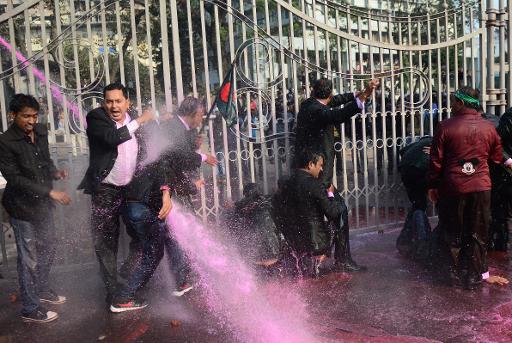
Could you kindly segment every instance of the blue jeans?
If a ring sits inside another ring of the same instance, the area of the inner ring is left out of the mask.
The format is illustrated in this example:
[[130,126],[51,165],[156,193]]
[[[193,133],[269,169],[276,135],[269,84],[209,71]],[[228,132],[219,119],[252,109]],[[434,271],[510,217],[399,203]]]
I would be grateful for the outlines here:
[[123,218],[128,226],[132,228],[133,232],[140,242],[141,252],[141,257],[137,262],[126,280],[126,284],[119,289],[116,301],[124,301],[132,299],[137,291],[150,279],[158,265],[164,254],[163,245],[163,233],[165,229],[165,223],[158,219],[157,215],[145,204],[141,202],[134,202],[128,201],[124,210]]
[[55,237],[53,215],[51,210],[45,218],[40,218],[38,222],[34,223],[13,218],[10,221],[14,231],[17,249],[17,267],[21,298],[23,307],[22,314],[27,315],[37,310],[40,305],[39,294],[49,290],[49,272],[54,259],[56,250],[55,245]]

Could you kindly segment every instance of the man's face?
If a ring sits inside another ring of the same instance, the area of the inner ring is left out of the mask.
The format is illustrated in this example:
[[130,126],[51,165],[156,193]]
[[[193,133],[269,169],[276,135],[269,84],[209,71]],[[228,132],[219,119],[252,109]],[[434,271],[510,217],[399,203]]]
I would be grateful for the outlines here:
[[32,134],[34,126],[37,122],[38,116],[38,111],[32,108],[28,107],[24,107],[20,112],[16,113],[12,113],[14,120],[15,125],[16,125],[27,134]]
[[190,125],[189,125],[191,129],[195,129],[201,126],[203,118],[204,113],[205,111],[204,107],[201,106],[200,108],[196,110],[192,116],[191,115]]
[[320,173],[323,171],[323,165],[324,163],[323,158],[319,158],[319,159],[316,163],[316,164],[312,162],[309,162],[308,169],[311,175],[315,178],[319,178]]
[[104,108],[107,113],[110,117],[110,118],[119,123],[123,123],[125,118],[125,114],[129,107],[129,101],[123,94],[122,90],[111,90],[106,92],[104,102]]

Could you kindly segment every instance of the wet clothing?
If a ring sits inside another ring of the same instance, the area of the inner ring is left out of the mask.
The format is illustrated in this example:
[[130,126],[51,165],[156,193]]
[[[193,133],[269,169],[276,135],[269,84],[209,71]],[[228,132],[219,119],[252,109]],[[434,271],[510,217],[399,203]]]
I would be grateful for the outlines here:
[[3,204],[10,217],[10,222],[14,232],[17,250],[17,268],[22,306],[22,315],[29,315],[40,308],[40,295],[49,291],[49,275],[56,251],[55,230],[53,219],[53,212],[54,206],[49,196],[51,190],[54,176],[57,171],[50,157],[48,145],[47,128],[41,124],[34,124],[34,142],[14,123],[4,134],[0,135],[0,171],[5,178],[7,182],[3,197]]
[[489,189],[488,191],[476,192],[461,194],[456,196],[442,197],[439,200],[439,221],[441,230],[440,235],[440,247],[444,254],[448,254],[449,267],[474,279],[481,280],[481,275],[488,271],[487,262],[487,252],[488,230],[490,222],[490,209],[491,193]]
[[500,138],[492,124],[481,117],[475,109],[464,108],[460,113],[440,123],[434,138],[431,153],[431,162],[428,177],[430,187],[439,189],[441,195],[452,196],[474,192],[486,191],[491,189],[488,160],[501,164],[503,158]]
[[427,206],[427,194],[428,188],[426,175],[430,161],[430,156],[423,151],[424,148],[431,146],[432,142],[432,137],[427,136],[421,138],[416,142],[406,146],[400,151],[401,159],[399,165],[399,169],[402,181],[406,189],[409,199],[412,204],[414,209],[419,209],[425,211]]
[[[136,138],[134,132],[139,126],[127,116],[125,122],[129,121],[129,123],[120,127],[111,119],[103,108],[99,107],[87,113],[87,133],[90,150],[89,166],[83,179],[77,189],[84,189],[85,194],[91,194],[91,230],[96,254],[100,266],[100,270],[107,292],[107,302],[110,302],[117,292],[117,256],[120,227],[120,218],[125,208],[127,185],[131,180],[135,171],[139,146],[138,142],[121,147],[122,143],[134,143],[129,141]],[[127,224],[127,232],[133,239],[131,246],[139,246],[138,236]],[[118,157],[120,151],[126,155],[127,151],[121,151],[125,148],[134,149],[128,159]],[[133,163],[133,157],[135,157],[135,167]],[[118,181],[122,181],[120,185]]]
[[[295,145],[296,163],[302,151],[306,149],[316,152],[321,152],[324,156],[323,172],[321,173],[319,181],[323,186],[322,192],[314,192],[315,196],[320,196],[323,191],[327,196],[326,189],[333,183],[333,173],[335,154],[334,146],[335,142],[334,131],[335,127],[349,121],[351,117],[357,114],[364,105],[357,100],[353,93],[335,95],[327,106],[323,104],[317,99],[312,96],[302,103],[297,117],[297,123]],[[344,201],[337,191],[335,197],[329,200],[329,205],[340,212],[334,216],[326,215],[331,220],[327,226],[334,232],[333,242],[336,247],[336,254],[340,262],[351,261],[349,241],[348,211]],[[323,215],[315,213],[309,223],[310,232],[301,232],[301,235],[311,235],[303,247],[301,242],[295,242],[300,249],[312,250],[316,253],[323,251],[327,248],[324,242],[326,238],[326,226],[323,222]],[[306,216],[307,211],[301,215]]]
[[23,307],[22,310],[22,315],[29,315],[37,310],[40,306],[40,295],[50,291],[49,280],[49,273],[55,257],[57,243],[55,236],[55,229],[52,212],[49,208],[46,216],[42,217],[37,221],[32,222],[20,220],[12,217],[10,221],[15,236],[17,251],[17,265],[18,279],[20,287],[20,295]]
[[[167,140],[166,144],[168,148],[163,152],[163,158],[172,170],[173,176],[171,182],[173,193],[173,199],[184,206],[182,207],[190,213],[196,214],[192,203],[192,196],[198,193],[195,185],[191,180],[190,175],[195,172],[200,168],[202,161],[202,156],[195,151],[197,148],[195,142],[197,131],[189,128],[178,116],[175,116],[168,121],[161,123],[161,127],[163,134]],[[190,263],[185,253],[180,247],[172,233],[172,227],[165,239],[165,248],[170,260],[170,270],[174,275],[178,286],[187,283],[191,270]]]
[[10,216],[20,220],[33,222],[48,214],[48,208],[53,206],[49,196],[57,170],[50,156],[48,142],[48,133],[46,127],[41,124],[34,124],[34,142],[14,123],[7,131],[0,136],[0,171],[6,180],[7,184],[3,196],[2,203]]
[[409,210],[402,230],[399,235],[396,242],[396,246],[399,252],[403,255],[421,261],[427,261],[430,255],[431,229],[426,212],[428,202],[427,197],[428,188],[426,175],[430,160],[430,156],[423,151],[424,148],[430,146],[432,142],[432,137],[421,137],[417,142],[406,146],[400,151],[401,159],[399,166],[401,178],[412,206]]
[[133,138],[126,124],[118,129],[116,123],[111,119],[103,108],[100,107],[88,113],[86,118],[87,122],[87,134],[89,142],[90,157],[89,158],[89,166],[81,183],[79,184],[78,189],[84,189],[85,194],[92,194],[103,180],[108,176],[114,166],[118,156],[118,146],[126,142]]
[[188,196],[195,195],[197,191],[196,187],[190,179],[190,174],[199,169],[202,162],[202,156],[196,152],[195,139],[197,135],[197,131],[186,127],[179,117],[177,115],[168,121],[160,123],[163,134],[168,140],[166,143],[168,148],[163,155],[163,159],[167,160],[169,165],[173,170],[174,173],[173,188],[178,196]]
[[281,182],[281,186],[279,192],[275,195],[273,207],[283,235],[295,251],[300,254],[305,253],[311,253],[315,255],[327,254],[330,244],[330,233],[329,228],[324,220],[324,216],[331,220],[340,222],[343,209],[339,202],[333,198],[329,198],[327,193],[321,181],[303,170],[297,169],[288,180]]
[[140,244],[137,248],[140,252],[138,259],[133,265],[131,270],[128,271],[125,284],[118,289],[116,296],[116,302],[122,303],[134,298],[136,292],[149,281],[161,260],[164,254],[164,237],[167,231],[167,227],[165,221],[159,220],[157,216],[154,212],[146,203],[138,201],[127,201],[123,214],[123,219],[132,230],[137,239]]
[[431,154],[431,161],[428,174],[430,186],[439,189],[439,216],[441,257],[445,256],[444,266],[462,276],[466,284],[482,281],[482,273],[487,271],[486,253],[490,217],[491,185],[488,162],[492,161],[498,164],[502,162],[502,151],[500,139],[492,123],[482,118],[476,110],[465,108],[451,118],[440,123],[434,139]]
[[234,207],[226,216],[225,222],[231,234],[238,243],[242,253],[249,261],[253,262],[278,258],[280,251],[280,241],[278,236],[277,229],[271,214],[272,209],[271,199],[267,196],[263,196],[256,191],[237,202]]
[[334,134],[334,127],[349,121],[351,117],[360,112],[356,99],[352,93],[347,93],[334,96],[330,103],[327,105],[322,104],[318,99],[311,97],[304,101],[301,105],[300,110],[297,116],[297,123],[295,145],[295,152],[298,156],[305,148],[315,152],[321,152],[324,156],[324,165],[321,180],[325,188],[328,188],[332,183],[335,153],[334,146],[335,141]]
[[[502,251],[507,251],[507,246],[509,238],[509,233],[512,228],[512,169],[501,164],[492,164],[490,167],[492,184],[491,203],[492,221],[490,226],[489,239],[489,250]],[[500,117],[492,115],[491,118],[500,121],[496,124],[498,133],[501,139],[504,161],[508,160],[512,155],[512,108],[509,109]]]

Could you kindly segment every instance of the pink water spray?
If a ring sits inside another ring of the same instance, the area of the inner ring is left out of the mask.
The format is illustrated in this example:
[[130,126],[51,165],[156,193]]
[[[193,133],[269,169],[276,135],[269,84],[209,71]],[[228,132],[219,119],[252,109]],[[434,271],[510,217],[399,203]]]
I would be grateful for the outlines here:
[[174,204],[171,212],[166,219],[172,234],[189,257],[192,266],[199,276],[201,286],[205,291],[207,304],[211,311],[221,320],[225,321],[231,329],[238,340],[242,342],[289,343],[316,342],[307,329],[307,314],[305,304],[293,290],[287,289],[276,290],[271,294],[266,292],[260,285],[258,280],[233,246],[219,237],[213,230],[203,225],[197,218],[183,210],[179,205]]

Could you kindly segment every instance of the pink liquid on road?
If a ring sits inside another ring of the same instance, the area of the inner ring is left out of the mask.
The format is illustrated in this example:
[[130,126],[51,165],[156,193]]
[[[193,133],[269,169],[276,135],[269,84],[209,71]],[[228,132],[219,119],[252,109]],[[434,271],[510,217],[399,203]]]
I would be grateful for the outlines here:
[[189,257],[193,268],[199,276],[199,283],[205,291],[207,304],[211,312],[229,327],[239,341],[244,342],[287,343],[311,343],[316,341],[308,332],[306,323],[308,318],[305,304],[293,290],[284,288],[272,289],[271,293],[265,291],[259,284],[258,280],[233,246],[216,235],[212,229],[203,226],[197,218],[182,210],[179,205],[174,204],[171,212],[167,218],[171,233]]

